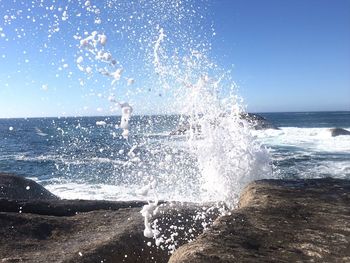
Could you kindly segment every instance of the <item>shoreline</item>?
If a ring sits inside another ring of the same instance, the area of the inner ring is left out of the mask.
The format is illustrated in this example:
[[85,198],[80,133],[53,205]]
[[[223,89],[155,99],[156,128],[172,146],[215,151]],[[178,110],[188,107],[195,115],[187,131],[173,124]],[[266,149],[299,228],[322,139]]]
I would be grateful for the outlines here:
[[[241,194],[238,208],[231,211],[228,215],[220,216],[218,211],[211,213],[211,219],[215,223],[204,232],[199,221],[192,225],[188,223],[203,205],[188,203],[184,206],[179,203],[164,202],[161,209],[163,216],[168,220],[164,224],[164,230],[177,225],[185,230],[177,235],[186,235],[186,230],[196,227],[192,237],[178,243],[179,247],[171,257],[168,252],[157,248],[152,240],[143,237],[143,219],[140,212],[144,202],[131,202],[72,200],[60,200],[55,197],[24,199],[20,196],[24,192],[18,191],[18,197],[5,198],[4,193],[9,181],[5,174],[0,174],[0,219],[2,240],[0,246],[0,257],[3,262],[23,261],[28,262],[168,262],[207,262],[288,262],[303,261],[344,262],[350,261],[350,181],[341,179],[313,179],[283,180],[273,179],[256,181],[249,184]],[[41,187],[33,184],[30,189],[34,191],[43,191]],[[17,184],[21,188],[29,182]],[[16,185],[12,182],[11,189],[15,189]],[[183,215],[179,221],[178,214]]]

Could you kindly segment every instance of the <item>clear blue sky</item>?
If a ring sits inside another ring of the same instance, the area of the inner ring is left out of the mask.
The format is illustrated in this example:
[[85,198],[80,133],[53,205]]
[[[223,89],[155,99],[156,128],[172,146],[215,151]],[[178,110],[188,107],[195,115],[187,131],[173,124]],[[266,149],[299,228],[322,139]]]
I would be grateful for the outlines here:
[[[101,1],[91,1],[90,7],[86,6],[84,1],[43,1],[42,5],[37,1],[28,1],[2,0],[0,4],[0,117],[19,117],[77,115],[98,115],[111,114],[107,98],[110,88],[110,81],[97,73],[89,77],[77,69],[76,60],[79,55],[78,41],[73,38],[76,33],[81,34],[86,30],[90,32],[94,30],[104,33],[108,36],[108,49],[123,65],[125,72],[114,93],[121,99],[130,101],[137,107],[137,113],[153,113],[151,99],[161,109],[166,107],[169,98],[164,94],[160,97],[151,76],[148,81],[142,54],[151,46],[137,42],[147,40],[148,33],[154,33],[156,24],[164,21],[159,17],[185,16],[181,27],[184,32],[193,20],[185,19],[193,9],[204,17],[194,22],[193,28],[198,27],[197,33],[202,35],[193,38],[208,38],[212,45],[210,56],[218,65],[227,70],[231,70],[232,78],[239,86],[239,91],[251,112],[295,111],[350,110],[350,0],[265,0],[213,0],[206,4],[193,0],[193,7],[175,14],[162,6],[160,1],[150,0],[147,9],[143,10],[127,1],[124,6],[109,6]],[[161,26],[170,31],[179,26],[171,24],[171,20],[165,18],[166,24]],[[190,40],[174,35],[175,45]],[[128,77],[136,79],[132,86],[126,86]],[[145,23],[147,14],[149,13],[154,24]],[[215,30],[215,36],[209,38],[212,34],[211,24]],[[140,90],[149,90],[148,94],[136,92]],[[62,15],[67,6],[67,19]],[[79,85],[82,79],[85,85]],[[187,8],[191,6],[188,0]],[[157,7],[153,9],[155,2]],[[191,15],[195,18],[199,15]]]

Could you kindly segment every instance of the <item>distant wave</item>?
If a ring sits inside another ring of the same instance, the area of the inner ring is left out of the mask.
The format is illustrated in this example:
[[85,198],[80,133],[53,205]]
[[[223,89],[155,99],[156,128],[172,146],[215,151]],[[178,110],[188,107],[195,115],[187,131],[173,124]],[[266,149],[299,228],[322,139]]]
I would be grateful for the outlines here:
[[93,164],[104,163],[118,164],[118,165],[126,163],[124,161],[120,160],[113,159],[100,157],[81,157],[80,159],[76,159],[66,158],[59,155],[46,155],[30,156],[23,154],[17,154],[15,155],[9,155],[0,157],[0,159],[7,160],[14,159],[12,160],[21,161],[36,162],[41,161],[39,162],[46,161],[58,162],[60,163],[77,165],[91,163]]
[[129,186],[112,185],[102,184],[90,184],[71,182],[54,182],[53,184],[49,184],[45,187],[53,193],[61,198],[66,199],[74,199],[97,200],[109,200],[116,201],[120,200],[124,201],[131,200],[144,200],[146,201],[144,196],[138,195],[136,189],[138,189],[137,187]]
[[[350,153],[350,136],[344,136],[332,137],[329,128],[303,128],[289,127],[285,127],[278,130],[270,130],[254,131],[255,136],[256,136],[265,144],[271,146],[293,146],[298,147],[312,151],[328,152],[345,153]],[[346,129],[350,130],[350,128]]]

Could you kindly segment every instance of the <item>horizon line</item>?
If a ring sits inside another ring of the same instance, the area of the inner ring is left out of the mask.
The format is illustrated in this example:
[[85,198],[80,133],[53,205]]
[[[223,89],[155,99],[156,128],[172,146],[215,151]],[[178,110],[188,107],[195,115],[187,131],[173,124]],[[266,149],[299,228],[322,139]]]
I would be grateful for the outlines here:
[[[121,114],[117,114],[113,115],[83,115],[55,116],[41,116],[19,117],[0,117],[0,120],[7,119],[36,119],[45,118],[49,119],[80,118],[84,118],[91,117],[100,118],[117,117],[121,117]],[[247,113],[258,114],[282,113],[317,113],[338,112],[350,112],[350,110],[315,110],[311,111],[258,111],[246,111]],[[135,114],[131,116],[164,116],[183,115],[180,113],[167,113],[159,114],[156,113],[152,114]]]

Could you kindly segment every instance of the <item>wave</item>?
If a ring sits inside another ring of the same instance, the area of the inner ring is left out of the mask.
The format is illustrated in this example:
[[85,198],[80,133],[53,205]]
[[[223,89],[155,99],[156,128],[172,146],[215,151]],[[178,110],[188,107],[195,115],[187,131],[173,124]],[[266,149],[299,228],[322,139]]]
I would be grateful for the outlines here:
[[271,147],[282,147],[286,146],[293,147],[297,147],[308,151],[323,152],[348,153],[350,152],[350,136],[342,136],[332,137],[331,133],[329,128],[303,128],[289,127],[285,127],[278,130],[272,130],[254,131],[254,135],[265,144]]
[[32,154],[28,153],[26,154],[20,153],[22,154],[18,154],[6,155],[0,156],[0,160],[8,161],[9,160],[21,161],[32,162],[45,162],[62,163],[67,165],[71,165],[94,164],[108,164],[121,165],[125,163],[125,161],[116,159],[113,159],[105,157],[86,157],[82,156],[78,158],[80,159],[75,159],[71,157],[61,157],[63,156],[58,154],[56,155],[45,155],[29,156]]
[[164,132],[159,132],[147,133],[141,136],[146,137],[169,137],[170,131],[162,131]]
[[264,144],[269,148],[274,164],[275,173],[284,178],[319,178],[330,177],[346,179],[350,178],[350,136],[342,136],[332,137],[329,128],[306,128],[286,127],[279,130],[274,130],[254,131],[255,136]]
[[90,184],[71,182],[64,182],[62,183],[58,182],[54,182],[51,184],[45,185],[47,189],[59,197],[63,199],[74,199],[97,200],[125,201],[136,200],[146,200],[144,196],[138,194],[137,192],[138,186],[134,186],[134,187],[130,185],[126,186],[117,185],[101,184]]
[[[149,197],[144,192],[144,185],[132,184],[125,185],[101,184],[97,184],[80,182],[76,182],[69,180],[56,179],[42,180],[38,180],[38,178],[32,178],[39,183],[40,183],[46,186],[44,187],[54,194],[63,199],[74,199],[97,200],[124,201],[130,201],[135,200],[148,201]],[[169,191],[163,190],[165,191],[158,191],[157,194],[160,200],[170,200],[175,201],[186,202],[191,201],[189,198],[180,194],[175,195]]]

